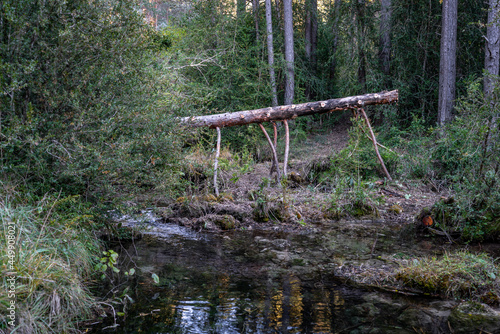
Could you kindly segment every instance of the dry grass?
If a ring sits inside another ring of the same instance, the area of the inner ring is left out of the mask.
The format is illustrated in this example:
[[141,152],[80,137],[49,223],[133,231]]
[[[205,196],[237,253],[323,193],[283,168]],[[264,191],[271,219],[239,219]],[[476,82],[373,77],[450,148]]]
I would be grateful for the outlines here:
[[[14,274],[17,278],[15,295],[16,307],[16,333],[64,333],[77,332],[76,325],[77,321],[87,319],[95,305],[95,300],[85,286],[92,272],[93,264],[98,255],[99,243],[88,230],[78,227],[74,220],[64,219],[54,212],[60,201],[41,201],[37,207],[13,206],[5,201],[0,201],[0,214],[3,224],[0,241],[0,257],[7,258],[7,222],[12,222],[15,227],[15,245]],[[0,293],[0,301],[3,305],[11,299],[7,294],[7,273],[13,271],[5,264],[0,270],[3,278]],[[6,319],[4,313],[0,317],[0,328],[6,328]]]

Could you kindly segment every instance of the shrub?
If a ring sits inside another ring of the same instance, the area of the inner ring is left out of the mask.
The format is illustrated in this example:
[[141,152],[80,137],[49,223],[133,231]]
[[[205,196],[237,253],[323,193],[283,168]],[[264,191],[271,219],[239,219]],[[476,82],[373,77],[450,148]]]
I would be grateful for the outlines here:
[[486,98],[482,93],[480,84],[476,81],[470,85],[467,96],[459,100],[457,104],[457,115],[456,119],[440,131],[441,135],[432,153],[433,161],[437,176],[450,182],[456,195],[456,200],[453,206],[449,207],[451,220],[445,223],[448,227],[461,232],[464,239],[473,241],[477,240],[490,239],[500,236],[500,162],[500,149],[498,120],[497,116],[499,112],[498,87],[491,98]]

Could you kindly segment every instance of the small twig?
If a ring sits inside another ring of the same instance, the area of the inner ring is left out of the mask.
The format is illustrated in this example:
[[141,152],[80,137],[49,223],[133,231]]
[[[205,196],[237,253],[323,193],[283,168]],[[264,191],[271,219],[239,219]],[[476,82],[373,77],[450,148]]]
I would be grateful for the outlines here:
[[221,132],[219,127],[216,127],[217,133],[217,138],[216,153],[214,165],[214,183],[215,193],[218,198],[219,195],[219,191],[217,181],[218,161],[220,153],[220,152]]
[[371,135],[372,142],[373,142],[376,154],[382,167],[384,172],[389,180],[392,181],[392,177],[390,175],[378,150],[377,143],[375,136],[372,129],[368,118],[363,108],[359,108],[358,110],[360,110],[362,115],[364,118],[368,127],[369,131]]
[[274,162],[277,168],[276,169],[278,177],[278,180],[282,179],[281,178],[281,173],[280,173],[278,160],[276,150],[274,146],[272,141],[267,132],[261,122],[259,125],[261,129],[266,137],[271,148],[273,155]]
[[116,321],[116,312],[114,307],[110,304],[103,302],[99,302],[99,304],[103,304],[108,306],[113,310],[114,324],[111,326],[109,326],[102,329],[110,328],[114,328],[118,326],[119,326]]

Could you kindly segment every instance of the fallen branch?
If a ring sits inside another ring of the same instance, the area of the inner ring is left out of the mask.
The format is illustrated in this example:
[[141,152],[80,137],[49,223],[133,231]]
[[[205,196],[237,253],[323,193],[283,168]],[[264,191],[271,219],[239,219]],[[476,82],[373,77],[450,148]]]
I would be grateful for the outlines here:
[[380,154],[378,150],[377,143],[375,136],[372,129],[368,118],[363,108],[359,108],[360,111],[365,120],[370,133],[372,142],[373,142],[376,154],[384,172],[389,180],[392,181],[392,178],[389,173]]
[[226,127],[249,124],[294,119],[301,116],[305,116],[317,114],[321,114],[349,109],[360,108],[367,105],[373,105],[394,103],[398,101],[398,90],[387,92],[382,92],[321,101],[265,108],[253,110],[249,110],[202,116],[185,117],[180,119],[180,123],[192,127],[201,127],[205,126],[213,128],[220,127]]
[[277,167],[276,170],[278,178],[278,180],[281,180],[281,174],[280,172],[278,160],[276,150],[271,139],[268,134],[264,127],[260,122],[259,125],[267,139],[272,151],[274,162],[275,166]]

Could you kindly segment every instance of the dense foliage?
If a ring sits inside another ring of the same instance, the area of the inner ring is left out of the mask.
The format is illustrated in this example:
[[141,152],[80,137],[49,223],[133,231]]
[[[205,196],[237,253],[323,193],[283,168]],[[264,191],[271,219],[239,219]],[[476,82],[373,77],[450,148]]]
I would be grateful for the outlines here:
[[179,141],[175,139],[171,113],[163,112],[169,101],[166,94],[168,75],[162,71],[162,64],[155,58],[164,47],[156,33],[146,24],[133,1],[87,1],[69,2],[56,0],[45,2],[18,0],[2,2],[0,9],[0,92],[1,110],[0,155],[2,172],[16,182],[22,181],[27,190],[42,195],[49,191],[62,191],[66,194],[81,194],[95,198],[121,188],[154,187],[160,178],[168,180],[165,169],[175,170],[174,159]]

